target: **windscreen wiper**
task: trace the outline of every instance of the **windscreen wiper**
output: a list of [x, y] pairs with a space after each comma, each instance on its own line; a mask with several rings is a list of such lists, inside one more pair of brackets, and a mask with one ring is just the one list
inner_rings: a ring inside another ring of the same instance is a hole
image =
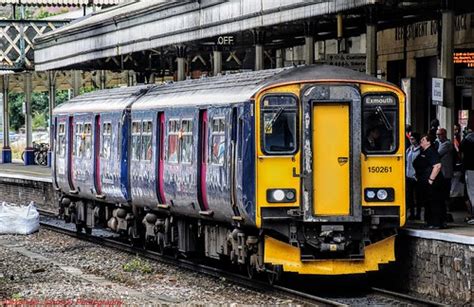
[[278, 110], [273, 117], [270, 122], [269, 121], [265, 127], [265, 131], [266, 131], [273, 127], [275, 123], [280, 116], [284, 110], [284, 108], [282, 107], [278, 109]]
[[388, 131], [392, 131], [393, 129], [393, 128], [385, 114], [383, 110], [380, 106], [377, 106], [376, 109], [376, 114], [380, 115], [380, 119], [381, 118], [383, 123], [385, 127]]

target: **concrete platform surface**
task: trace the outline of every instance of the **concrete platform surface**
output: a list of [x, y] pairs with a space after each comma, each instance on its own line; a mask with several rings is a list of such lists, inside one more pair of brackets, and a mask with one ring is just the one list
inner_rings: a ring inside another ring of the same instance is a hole
[[26, 166], [20, 161], [14, 161], [13, 163], [5, 164], [0, 164], [0, 177], [4, 177], [18, 179], [31, 180], [52, 183], [51, 168], [45, 166], [41, 166], [35, 165]]

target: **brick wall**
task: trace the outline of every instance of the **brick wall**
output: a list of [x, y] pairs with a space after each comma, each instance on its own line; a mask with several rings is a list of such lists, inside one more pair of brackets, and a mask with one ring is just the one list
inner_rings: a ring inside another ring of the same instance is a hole
[[474, 294], [473, 286], [474, 280], [474, 245], [449, 242], [438, 240], [413, 237], [406, 234], [403, 234], [397, 237], [396, 251], [397, 257], [396, 263], [384, 268], [382, 286], [400, 291], [405, 291], [425, 297], [432, 298], [437, 301], [442, 301], [450, 305], [472, 305]]
[[58, 211], [57, 205], [58, 203], [57, 193], [55, 192], [51, 183], [31, 180], [1, 177], [0, 178], [0, 201], [19, 204], [27, 204], [32, 201], [36, 203], [39, 209], [54, 212]]

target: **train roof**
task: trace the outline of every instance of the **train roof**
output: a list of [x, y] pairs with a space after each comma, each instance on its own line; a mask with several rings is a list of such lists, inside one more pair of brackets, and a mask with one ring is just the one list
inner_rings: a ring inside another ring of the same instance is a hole
[[266, 87], [283, 83], [288, 83], [306, 81], [335, 80], [343, 80], [355, 82], [374, 82], [386, 84], [390, 83], [356, 71], [340, 67], [325, 65], [309, 65], [311, 66], [290, 67], [275, 69], [245, 72], [220, 76], [166, 83], [159, 85], [138, 86], [132, 87], [97, 91], [79, 96], [55, 109], [54, 114], [113, 111], [122, 109], [131, 106], [132, 110], [146, 110], [171, 106], [210, 105], [223, 105], [248, 101], [260, 90]]
[[140, 85], [138, 86], [128, 87], [100, 90], [87, 93], [76, 97], [58, 106], [53, 110], [53, 114], [59, 114], [92, 113], [121, 111], [128, 107], [142, 95], [146, 93], [153, 85]]

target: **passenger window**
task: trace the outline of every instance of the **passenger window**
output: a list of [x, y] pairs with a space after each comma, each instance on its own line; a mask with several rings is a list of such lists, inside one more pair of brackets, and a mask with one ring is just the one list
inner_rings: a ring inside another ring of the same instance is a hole
[[75, 145], [73, 149], [73, 155], [77, 157], [82, 157], [82, 154], [84, 150], [83, 133], [83, 124], [81, 123], [77, 123], [75, 126]]
[[142, 137], [141, 142], [142, 146], [141, 155], [142, 160], [145, 160], [150, 161], [152, 158], [152, 122], [150, 121], [143, 121], [142, 124]]
[[224, 165], [225, 149], [225, 118], [215, 118], [212, 120], [211, 131], [211, 153], [210, 157], [211, 161], [211, 164], [220, 165]]
[[262, 150], [267, 154], [275, 155], [288, 154], [294, 154], [297, 150], [297, 120], [298, 112], [297, 101], [294, 96], [286, 95], [269, 95], [263, 98], [261, 106], [262, 111], [261, 120]]
[[140, 158], [140, 146], [141, 122], [139, 121], [136, 121], [132, 122], [132, 152], [131, 159], [134, 160], [138, 161]]
[[57, 156], [64, 157], [65, 155], [66, 144], [65, 129], [65, 125], [64, 123], [60, 123], [58, 127], [58, 138], [56, 152], [59, 155]]
[[92, 156], [92, 124], [90, 123], [85, 123], [84, 126], [83, 140], [84, 144], [84, 151], [83, 155], [84, 155], [86, 159], [90, 159]]
[[372, 95], [364, 97], [363, 123], [362, 148], [363, 152], [370, 154], [375, 154], [392, 153], [396, 151], [397, 147], [397, 137], [396, 133], [397, 129], [397, 105], [395, 97], [390, 95]]
[[191, 120], [182, 120], [181, 124], [181, 140], [180, 145], [181, 143], [180, 150], [181, 162], [186, 163], [191, 163], [192, 161], [193, 145], [193, 137], [192, 132], [193, 128], [193, 124]]
[[111, 123], [103, 123], [102, 128], [102, 144], [101, 157], [105, 159], [109, 159], [111, 156], [111, 148], [112, 128]]
[[168, 162], [173, 163], [178, 163], [178, 148], [179, 126], [179, 121], [177, 120], [169, 120], [168, 125], [168, 149], [167, 156]]

